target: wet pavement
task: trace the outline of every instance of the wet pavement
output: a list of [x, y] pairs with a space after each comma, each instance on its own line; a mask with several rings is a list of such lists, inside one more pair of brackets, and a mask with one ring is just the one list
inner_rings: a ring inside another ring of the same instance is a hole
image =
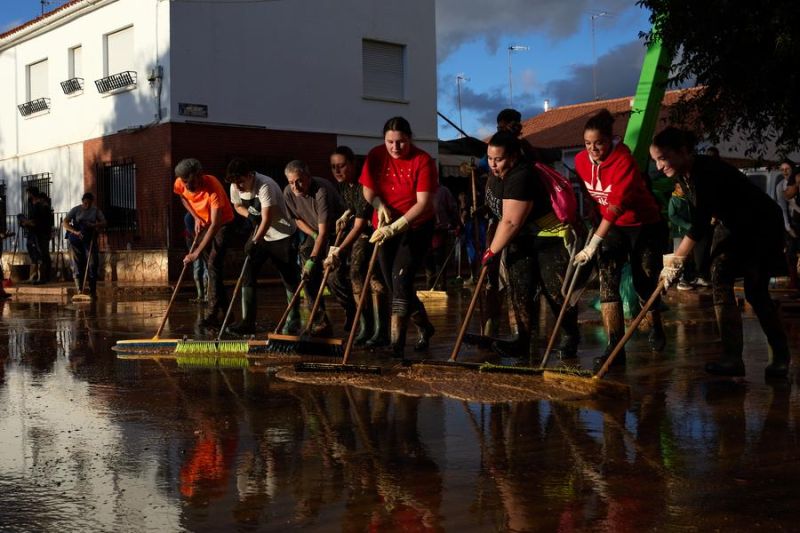
[[[747, 379], [735, 381], [705, 377], [701, 367], [720, 352], [711, 309], [673, 302], [665, 317], [669, 344], [662, 356], [648, 352], [646, 335], [636, 335], [628, 346], [628, 367], [608, 376], [631, 385], [631, 401], [472, 403], [441, 397], [414, 397], [343, 386], [312, 386], [281, 381], [267, 365], [238, 369], [183, 369], [173, 361], [119, 360], [111, 349], [117, 339], [152, 337], [167, 299], [141, 301], [105, 300], [86, 306], [29, 300], [3, 302], [0, 347], [0, 531], [270, 531], [301, 528], [312, 531], [705, 531], [798, 530], [796, 488], [800, 479], [800, 402], [796, 383], [765, 383], [762, 374], [769, 352], [753, 314], [745, 314]], [[447, 358], [468, 293], [428, 302], [437, 333], [432, 357]], [[583, 310], [581, 361], [586, 366], [605, 343], [596, 312]], [[166, 328], [171, 334], [197, 336], [192, 325], [202, 310], [180, 300]], [[788, 306], [785, 316], [795, 357], [800, 345], [800, 312]], [[276, 302], [262, 304], [260, 318], [279, 316]], [[464, 357], [475, 355], [476, 347], [464, 347]], [[342, 318], [331, 302], [334, 319]]]

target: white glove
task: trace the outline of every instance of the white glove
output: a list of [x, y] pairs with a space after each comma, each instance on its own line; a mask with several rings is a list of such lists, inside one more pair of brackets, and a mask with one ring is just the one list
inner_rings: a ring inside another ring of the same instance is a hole
[[340, 264], [340, 260], [339, 255], [340, 247], [330, 246], [327, 256], [322, 265], [326, 268], [330, 268], [334, 270], [338, 268]]
[[351, 216], [351, 210], [347, 209], [342, 215], [342, 216], [337, 219], [335, 225], [335, 230], [337, 234], [341, 233], [348, 222]]
[[587, 245], [579, 252], [575, 256], [573, 260], [573, 265], [577, 266], [587, 264], [596, 253], [604, 238], [594, 234]]
[[370, 243], [382, 243], [383, 241], [407, 230], [409, 226], [409, 224], [407, 220], [403, 215], [394, 222], [387, 226], [380, 227], [374, 231], [370, 239]]
[[666, 254], [664, 257], [664, 265], [658, 279], [663, 283], [665, 289], [667, 289], [677, 281], [683, 270], [686, 258], [683, 256], [676, 256], [673, 254]]
[[378, 217], [378, 226], [388, 226], [392, 221], [392, 216], [389, 210], [379, 197], [376, 196], [373, 200], [372, 203], [373, 208], [377, 211]]

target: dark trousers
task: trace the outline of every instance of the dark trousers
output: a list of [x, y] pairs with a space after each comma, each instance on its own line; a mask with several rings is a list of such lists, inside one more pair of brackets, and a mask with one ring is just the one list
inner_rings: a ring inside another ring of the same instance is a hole
[[[562, 237], [536, 237], [534, 241], [540, 266], [541, 284], [538, 294], [545, 298], [556, 318], [564, 301], [564, 297], [561, 290], [564, 283], [564, 276], [570, 263], [570, 256]], [[578, 311], [575, 305], [566, 310], [562, 324], [563, 331], [571, 335], [578, 335]]]
[[216, 233], [211, 241], [202, 251], [201, 255], [206, 263], [208, 270], [208, 297], [209, 309], [212, 313], [216, 311], [220, 311], [224, 313], [227, 309], [229, 303], [224, 286], [224, 260], [228, 245], [228, 225], [223, 225]]
[[[360, 294], [364, 289], [364, 281], [369, 261], [373, 251], [373, 244], [369, 243], [369, 237], [366, 235], [361, 235], [352, 245], [350, 252], [349, 262], [349, 275], [354, 295]], [[377, 294], [382, 294], [386, 290], [383, 281], [383, 277], [379, 267], [373, 269], [373, 274], [370, 283], [370, 289]]]
[[[634, 288], [641, 302], [647, 300], [655, 289], [662, 266], [667, 233], [666, 223], [659, 223], [630, 227], [613, 226], [601, 244], [597, 258], [599, 270], [600, 288], [600, 298], [602, 303], [615, 303], [621, 301], [620, 288], [623, 267], [626, 262], [630, 262]], [[654, 308], [658, 306], [657, 301]]]
[[379, 249], [379, 260], [383, 276], [392, 298], [392, 313], [401, 317], [406, 317], [420, 310], [424, 310], [424, 306], [416, 295], [414, 284], [415, 278], [430, 248], [431, 238], [434, 223], [430, 221], [417, 228], [409, 230], [384, 242]]
[[277, 270], [286, 290], [291, 293], [295, 292], [299, 283], [299, 274], [297, 264], [298, 253], [292, 236], [276, 241], [261, 241], [256, 247], [244, 269], [243, 282], [244, 287], [256, 288], [257, 278], [262, 266], [270, 259]]
[[[90, 293], [95, 293], [96, 289], [99, 260], [99, 256], [98, 245], [96, 241], [91, 246], [92, 238], [88, 237], [82, 241], [70, 239], [70, 253], [72, 261], [73, 276], [77, 283], [84, 289], [82, 285], [86, 273], [87, 259], [89, 268], [88, 275], [88, 282]], [[91, 248], [91, 256], [89, 256], [89, 248]]]
[[[349, 271], [347, 263], [342, 261], [337, 269], [328, 275], [327, 286], [337, 301], [345, 311], [348, 324], [355, 314], [356, 306], [348, 275]], [[308, 301], [312, 303], [320, 289], [323, 275], [322, 263], [327, 253], [327, 246], [321, 251], [315, 267], [306, 285]], [[300, 247], [299, 252], [302, 264], [309, 259], [315, 243], [314, 239], [307, 237]], [[325, 310], [324, 298], [322, 299], [319, 308], [320, 317]], [[332, 238], [329, 245], [333, 242]]]

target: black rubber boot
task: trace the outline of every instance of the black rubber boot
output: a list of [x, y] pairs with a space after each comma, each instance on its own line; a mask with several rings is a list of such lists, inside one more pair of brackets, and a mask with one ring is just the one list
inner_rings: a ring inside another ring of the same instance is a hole
[[771, 346], [771, 361], [765, 368], [765, 379], [786, 379], [788, 375], [790, 359], [790, 353], [787, 343], [780, 346]]
[[414, 350], [418, 352], [427, 350], [430, 343], [430, 339], [436, 331], [433, 325], [432, 325], [424, 308], [421, 309], [411, 314], [411, 319], [417, 328], [418, 334], [417, 342], [415, 343]]
[[397, 358], [404, 358], [404, 354], [408, 321], [408, 317], [402, 317], [396, 314], [391, 314], [390, 337], [390, 346], [391, 356]]
[[256, 320], [256, 295], [254, 287], [242, 287], [241, 291], [242, 319], [227, 328], [230, 333], [241, 335], [249, 335], [254, 334], [256, 330], [255, 326]]
[[198, 325], [203, 328], [212, 329], [220, 327], [222, 319], [220, 317], [221, 312], [218, 308], [213, 308], [206, 315], [203, 319], [198, 322]]
[[743, 331], [741, 314], [736, 304], [721, 304], [713, 306], [723, 347], [723, 354], [719, 361], [710, 362], [705, 365], [705, 371], [711, 374], [720, 376], [741, 377], [745, 375], [745, 366], [742, 359], [743, 345]]
[[560, 342], [557, 348], [559, 350], [562, 359], [571, 359], [577, 357], [578, 346], [580, 342], [580, 333], [577, 318], [577, 308], [571, 307], [566, 311], [562, 326], [562, 333]]
[[513, 340], [497, 340], [491, 343], [491, 349], [502, 357], [511, 358], [526, 358], [529, 356], [530, 340], [527, 336], [523, 337], [521, 336]]
[[[290, 310], [285, 323], [281, 330], [281, 334], [288, 335], [294, 335], [298, 334], [302, 326], [298, 300]], [[287, 304], [291, 301], [293, 294], [288, 291], [286, 292]]]
[[372, 299], [373, 333], [372, 337], [366, 341], [366, 346], [371, 347], [375, 347], [386, 346], [389, 342], [386, 331], [390, 320], [388, 311], [388, 307], [385, 303], [381, 294], [377, 293], [373, 290], [371, 294]]
[[[607, 345], [603, 355], [593, 359], [593, 365], [594, 372], [597, 372], [604, 364], [616, 346], [624, 335], [624, 320], [623, 307], [621, 302], [611, 302], [607, 303], [601, 303], [601, 315], [608, 339]], [[625, 366], [626, 358], [625, 348], [622, 349], [613, 360], [611, 367]]]
[[661, 317], [661, 312], [658, 310], [654, 310], [647, 313], [649, 324], [650, 322], [651, 327], [648, 340], [651, 350], [658, 352], [663, 351], [666, 345], [666, 338]]

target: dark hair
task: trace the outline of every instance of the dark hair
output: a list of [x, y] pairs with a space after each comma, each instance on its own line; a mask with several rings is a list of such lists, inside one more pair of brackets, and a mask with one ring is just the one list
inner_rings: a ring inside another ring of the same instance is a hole
[[615, 121], [614, 117], [608, 109], [603, 108], [589, 119], [585, 124], [584, 131], [589, 130], [597, 130], [602, 135], [609, 138], [613, 137], [613, 125]]
[[398, 131], [405, 134], [409, 137], [413, 137], [411, 129], [410, 124], [404, 117], [397, 116], [389, 119], [385, 124], [383, 128], [383, 132], [384, 136], [388, 131]]
[[521, 122], [522, 117], [520, 112], [515, 109], [510, 108], [506, 108], [501, 111], [497, 116], [496, 121], [497, 123], [504, 122]]
[[238, 158], [238, 157], [231, 160], [228, 165], [226, 171], [226, 182], [230, 183], [234, 181], [238, 178], [246, 175], [254, 171], [253, 167], [249, 161], [243, 158]]
[[517, 136], [510, 132], [503, 130], [504, 131], [499, 131], [492, 136], [489, 142], [489, 146], [504, 148], [504, 151], [506, 155], [514, 154], [519, 156], [521, 152], [521, 144]]
[[340, 155], [344, 156], [347, 162], [354, 163], [355, 161], [355, 155], [352, 149], [347, 146], [342, 145], [337, 147], [332, 153], [332, 155]]
[[94, 201], [95, 197], [94, 196], [91, 192], [88, 192], [84, 193], [81, 199], [83, 202], [83, 200], [87, 200]]
[[785, 164], [789, 165], [794, 171], [795, 165], [795, 163], [791, 160], [787, 158], [783, 158], [778, 164], [779, 167], [784, 164]]
[[677, 150], [684, 148], [693, 153], [696, 142], [696, 137], [692, 132], [671, 126], [658, 133], [653, 139], [652, 145], [658, 148], [668, 148], [673, 150]]

